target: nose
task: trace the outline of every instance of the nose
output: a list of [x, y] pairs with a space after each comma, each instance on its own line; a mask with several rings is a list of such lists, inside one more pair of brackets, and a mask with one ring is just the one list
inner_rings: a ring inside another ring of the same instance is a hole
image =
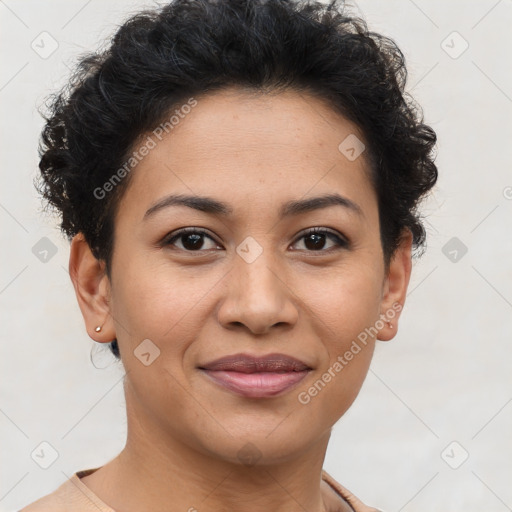
[[280, 326], [284, 328], [293, 326], [298, 321], [298, 311], [295, 305], [293, 290], [289, 286], [285, 275], [271, 259], [266, 257], [265, 251], [254, 261], [249, 263], [237, 255], [233, 264], [233, 268], [226, 277], [227, 282], [226, 295], [218, 311], [218, 322], [227, 329], [248, 329], [251, 333], [260, 335], [268, 333], [272, 327]]

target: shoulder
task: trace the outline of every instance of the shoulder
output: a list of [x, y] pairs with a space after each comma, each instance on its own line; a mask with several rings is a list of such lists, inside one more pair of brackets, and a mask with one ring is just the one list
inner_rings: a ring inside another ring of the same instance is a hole
[[66, 504], [63, 498], [66, 494], [66, 489], [69, 481], [65, 482], [53, 492], [44, 496], [24, 507], [18, 512], [63, 512], [67, 509]]
[[[20, 510], [19, 512], [68, 512], [71, 506], [83, 512], [113, 511], [96, 497], [81, 481], [79, 477], [94, 471], [94, 469], [76, 472], [73, 476], [63, 483], [53, 492], [44, 496]], [[347, 489], [340, 484], [330, 475], [324, 470], [322, 470], [322, 479], [339, 495], [350, 505], [355, 512], [381, 512], [377, 509], [366, 505]]]
[[105, 504], [89, 489], [81, 482], [80, 477], [95, 471], [96, 468], [77, 472], [70, 478], [63, 483], [55, 490], [51, 493], [44, 496], [23, 508], [18, 512], [68, 512], [71, 510], [80, 510], [80, 512], [114, 512]]
[[382, 512], [377, 509], [366, 505], [358, 498], [347, 489], [338, 482], [330, 475], [324, 470], [322, 470], [322, 479], [327, 483], [341, 496], [347, 501], [355, 512]]

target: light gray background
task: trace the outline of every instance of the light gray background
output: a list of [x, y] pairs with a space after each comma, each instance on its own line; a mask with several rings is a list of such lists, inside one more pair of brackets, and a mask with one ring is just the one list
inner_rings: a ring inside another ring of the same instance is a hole
[[[356, 403], [334, 428], [324, 467], [339, 481], [366, 502], [388, 511], [512, 511], [512, 384], [511, 380], [512, 326], [512, 192], [511, 149], [512, 143], [511, 0], [452, 1], [360, 0], [356, 5], [372, 29], [394, 38], [405, 53], [409, 71], [409, 90], [423, 107], [426, 120], [438, 133], [439, 184], [423, 210], [427, 218], [428, 250], [414, 265], [410, 289], [398, 336], [389, 343], [378, 342], [370, 372]], [[76, 471], [99, 466], [114, 457], [124, 446], [126, 426], [120, 367], [87, 336], [67, 270], [69, 245], [59, 232], [56, 219], [43, 217], [32, 181], [37, 171], [37, 139], [43, 123], [36, 110], [48, 93], [63, 84], [77, 54], [96, 48], [129, 14], [152, 3], [136, 1], [70, 1], [0, 0], [0, 75], [1, 183], [0, 206], [2, 264], [0, 270], [1, 333], [2, 337], [0, 415], [2, 462], [0, 485], [0, 512], [14, 510], [53, 490]], [[43, 440], [53, 445], [60, 456], [48, 469], [42, 469], [30, 456]], [[33, 40], [40, 45], [45, 30], [58, 42], [58, 50], [44, 59], [30, 47]], [[59, 249], [46, 263], [39, 260], [31, 250], [45, 236]], [[443, 248], [455, 236], [468, 252], [444, 255]], [[467, 451], [469, 458], [457, 469], [451, 468], [461, 462]]]

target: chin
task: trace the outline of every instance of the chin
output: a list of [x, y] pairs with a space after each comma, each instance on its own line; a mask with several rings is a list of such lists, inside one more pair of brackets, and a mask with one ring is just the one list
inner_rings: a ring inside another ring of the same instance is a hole
[[245, 423], [238, 429], [225, 424], [226, 431], [218, 432], [218, 436], [212, 436], [201, 441], [203, 448], [208, 451], [210, 455], [217, 459], [223, 460], [228, 463], [247, 467], [258, 466], [270, 466], [288, 462], [293, 460], [324, 438], [323, 434], [317, 431], [309, 432], [304, 430], [304, 422], [285, 425], [290, 419], [282, 421], [281, 424], [275, 422], [270, 425], [266, 423], [248, 423], [246, 418]]

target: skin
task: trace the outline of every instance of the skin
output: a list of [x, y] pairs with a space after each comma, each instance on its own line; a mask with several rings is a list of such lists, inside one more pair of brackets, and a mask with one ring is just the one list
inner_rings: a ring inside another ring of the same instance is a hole
[[[276, 94], [258, 95], [232, 88], [197, 98], [199, 104], [136, 166], [116, 216], [111, 282], [106, 275], [104, 263], [95, 259], [80, 233], [71, 243], [70, 274], [90, 338], [103, 344], [117, 337], [126, 373], [124, 385], [127, 406], [128, 438], [122, 453], [83, 481], [108, 505], [124, 512], [144, 510], [179, 510], [260, 512], [302, 510], [331, 511], [334, 496], [320, 477], [332, 427], [353, 403], [368, 371], [376, 339], [391, 340], [397, 332], [399, 312], [367, 344], [308, 404], [299, 403], [298, 394], [311, 386], [346, 351], [361, 332], [373, 325], [396, 304], [404, 305], [411, 269], [411, 233], [407, 231], [387, 270], [384, 266], [376, 194], [370, 183], [365, 153], [351, 162], [337, 148], [350, 133], [364, 140], [357, 127], [312, 96], [290, 90]], [[313, 369], [298, 386], [275, 398], [251, 399], [227, 391], [203, 376], [196, 366], [224, 356], [241, 352], [256, 355], [280, 352], [305, 361]], [[169, 206], [143, 221], [145, 210], [170, 193], [207, 196], [228, 204], [234, 210], [230, 217], [220, 217], [184, 206]], [[336, 192], [360, 206], [361, 216], [342, 206], [330, 206], [279, 220], [278, 209], [284, 202], [319, 196]], [[172, 246], [160, 244], [167, 235], [185, 227], [199, 227], [208, 231], [199, 250], [190, 250], [190, 238], [178, 238]], [[304, 230], [314, 227], [327, 228], [348, 239], [349, 247], [339, 247], [329, 235], [316, 251]], [[151, 339], [161, 354], [147, 367], [133, 353], [144, 339]], [[237, 254], [236, 248], [250, 235], [263, 251], [251, 264]], [[259, 458], [253, 466], [244, 466], [237, 454], [248, 442]]]

